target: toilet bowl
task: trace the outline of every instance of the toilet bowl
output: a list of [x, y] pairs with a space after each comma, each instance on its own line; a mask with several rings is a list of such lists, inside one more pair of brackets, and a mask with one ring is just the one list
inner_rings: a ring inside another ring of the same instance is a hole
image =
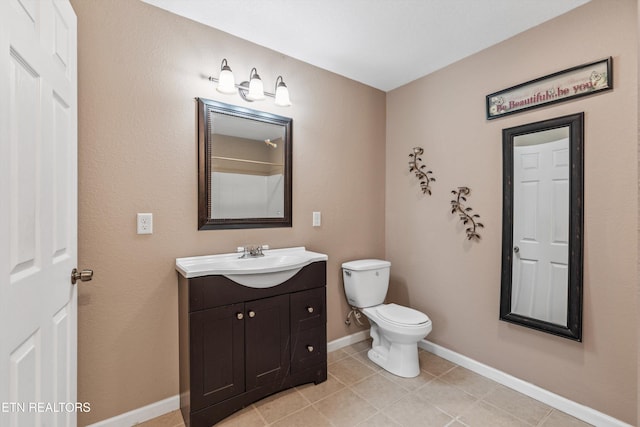
[[429, 334], [432, 329], [432, 322], [425, 314], [407, 307], [394, 304], [383, 304], [378, 306], [365, 308], [361, 310], [369, 320], [371, 324], [370, 334], [373, 340], [372, 347], [368, 353], [369, 359], [393, 374], [403, 377], [415, 377], [420, 373], [417, 343]]
[[432, 329], [432, 323], [426, 314], [410, 308], [395, 304], [383, 304], [388, 287], [390, 265], [389, 261], [368, 259], [349, 262], [342, 264], [345, 293], [350, 304], [360, 310], [369, 320], [371, 325], [370, 334], [373, 340], [372, 347], [368, 352], [369, 359], [391, 373], [403, 377], [416, 377], [420, 372], [417, 343], [429, 334]]

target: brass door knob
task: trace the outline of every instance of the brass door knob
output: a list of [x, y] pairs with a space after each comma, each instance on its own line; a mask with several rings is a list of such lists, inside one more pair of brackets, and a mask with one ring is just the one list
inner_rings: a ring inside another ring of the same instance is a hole
[[256, 315], [256, 313], [252, 310], [251, 309], [248, 313], [248, 314], [250, 318], [254, 318]]
[[312, 306], [308, 306], [307, 309], [308, 313], [312, 313], [314, 312], [314, 308]]
[[307, 345], [307, 348], [308, 352], [311, 352], [309, 353], [313, 352], [314, 348], [312, 345]]
[[75, 285], [78, 280], [85, 282], [86, 281], [91, 281], [93, 276], [93, 270], [86, 269], [81, 271], [81, 272], [74, 268], [71, 273], [71, 283]]
[[235, 314], [237, 315], [236, 316], [238, 320], [242, 320], [244, 316], [243, 313], [239, 312]]

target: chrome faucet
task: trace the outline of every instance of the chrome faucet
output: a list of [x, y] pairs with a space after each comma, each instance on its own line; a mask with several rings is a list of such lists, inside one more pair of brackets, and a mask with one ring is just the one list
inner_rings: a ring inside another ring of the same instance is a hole
[[251, 258], [260, 257], [264, 256], [263, 250], [263, 246], [261, 245], [249, 245], [244, 247], [243, 254], [238, 258]]

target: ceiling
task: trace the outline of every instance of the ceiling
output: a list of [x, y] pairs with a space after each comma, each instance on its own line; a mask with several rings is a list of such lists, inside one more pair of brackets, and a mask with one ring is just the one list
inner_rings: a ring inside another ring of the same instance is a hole
[[435, 71], [584, 4], [591, 0], [142, 0], [148, 3], [297, 59], [387, 92]]

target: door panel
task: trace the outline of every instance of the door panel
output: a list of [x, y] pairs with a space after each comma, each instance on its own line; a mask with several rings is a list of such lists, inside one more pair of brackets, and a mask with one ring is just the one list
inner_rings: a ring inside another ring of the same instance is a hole
[[514, 252], [512, 272], [512, 309], [514, 313], [563, 325], [567, 322], [568, 275], [569, 185], [569, 167], [568, 138], [543, 144], [519, 146], [514, 146], [514, 217], [513, 230]]
[[245, 303], [245, 310], [246, 322], [245, 326], [246, 340], [245, 346], [246, 356], [246, 384], [247, 390], [263, 385], [272, 383], [286, 374], [289, 368], [290, 358], [289, 295], [281, 295]]
[[196, 312], [189, 314], [191, 331], [190, 339], [192, 351], [190, 356], [191, 372], [191, 388], [192, 410], [197, 410], [241, 393], [245, 391], [245, 378], [244, 371], [245, 367], [244, 344], [244, 319], [237, 314], [243, 314], [244, 304], [240, 303]]
[[[77, 333], [77, 291], [70, 281], [70, 274], [77, 262], [77, 112], [76, 17], [68, 0], [8, 0], [0, 2], [0, 131], [0, 199], [6, 203], [0, 203], [0, 402], [36, 402], [51, 403], [76, 401]], [[14, 411], [9, 414], [10, 426], [76, 426], [75, 413], [23, 411]]]

